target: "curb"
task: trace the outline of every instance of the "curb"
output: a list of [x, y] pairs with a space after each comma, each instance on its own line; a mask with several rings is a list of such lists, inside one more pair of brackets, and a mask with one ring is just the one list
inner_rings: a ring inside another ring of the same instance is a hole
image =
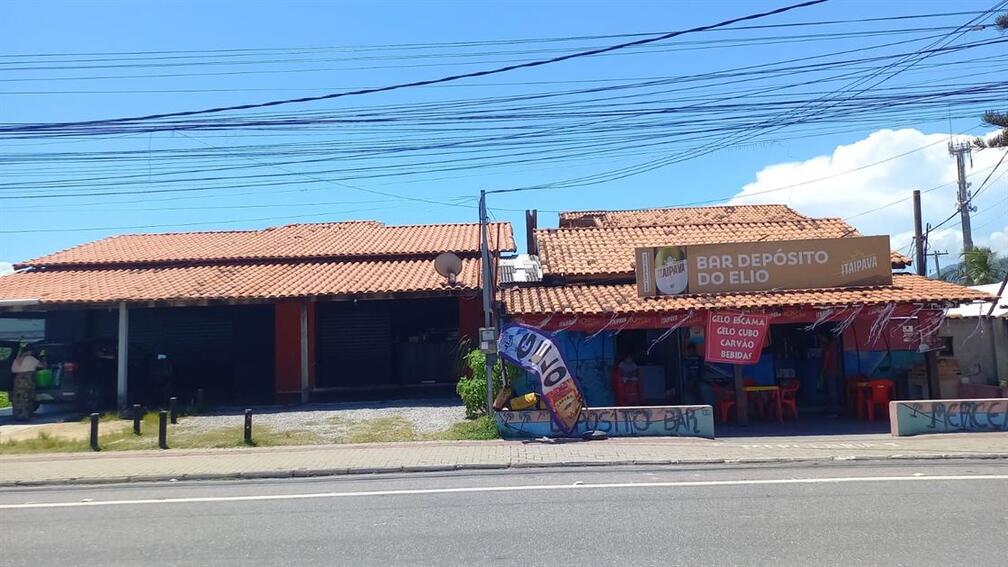
[[593, 468], [627, 466], [686, 466], [795, 464], [865, 462], [972, 460], [1008, 460], [1008, 453], [923, 453], [919, 454], [894, 454], [882, 456], [865, 456], [730, 458], [648, 459], [599, 461], [538, 461], [511, 463], [468, 463], [445, 465], [425, 464], [376, 467], [351, 467], [283, 470], [169, 475], [165, 474], [34, 480], [0, 481], [0, 488], [87, 485], [103, 485], [131, 483], [194, 481], [223, 481], [261, 479], [313, 478], [359, 475], [376, 475], [402, 473], [443, 472], [486, 470], [563, 468]]

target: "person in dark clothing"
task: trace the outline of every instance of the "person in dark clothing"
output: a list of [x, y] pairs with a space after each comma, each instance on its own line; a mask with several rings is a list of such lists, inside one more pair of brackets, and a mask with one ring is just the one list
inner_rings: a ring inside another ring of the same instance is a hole
[[699, 355], [695, 344], [689, 343], [686, 348], [686, 355], [683, 360], [685, 376], [686, 388], [689, 398], [687, 403], [701, 403], [703, 398], [701, 390], [701, 386], [704, 381], [704, 361], [703, 357]]
[[838, 416], [840, 408], [839, 392], [842, 380], [842, 368], [840, 360], [841, 345], [839, 339], [831, 333], [821, 335], [822, 350], [821, 369], [820, 379], [824, 384], [827, 395], [827, 413], [831, 416]]

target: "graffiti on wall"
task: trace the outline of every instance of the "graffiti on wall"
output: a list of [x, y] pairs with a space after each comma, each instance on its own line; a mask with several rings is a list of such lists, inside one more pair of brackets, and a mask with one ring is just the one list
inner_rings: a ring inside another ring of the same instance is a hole
[[[578, 435], [591, 430], [600, 431], [614, 437], [647, 436], [681, 436], [713, 438], [713, 412], [710, 406], [693, 406], [618, 407], [598, 408], [588, 408], [582, 411], [573, 434]], [[550, 419], [548, 412], [533, 410], [497, 412], [498, 427], [504, 437], [559, 436], [563, 434]]]
[[895, 408], [892, 425], [894, 435], [913, 435], [926, 433], [974, 432], [1008, 431], [1008, 399], [975, 399], [970, 400], [915, 401], [909, 402], [894, 402]]

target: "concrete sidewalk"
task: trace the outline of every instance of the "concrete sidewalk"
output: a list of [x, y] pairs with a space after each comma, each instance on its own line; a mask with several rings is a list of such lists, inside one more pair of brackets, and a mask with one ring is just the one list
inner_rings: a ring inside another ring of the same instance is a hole
[[257, 448], [42, 454], [0, 456], [0, 486], [200, 479], [271, 478], [393, 472], [569, 466], [765, 463], [825, 461], [909, 459], [1008, 459], [1008, 433], [974, 433], [895, 438], [885, 434], [736, 438], [712, 440], [679, 438], [636, 438], [586, 442], [576, 441], [553, 443], [510, 441], [428, 442], [377, 444], [298, 446]]

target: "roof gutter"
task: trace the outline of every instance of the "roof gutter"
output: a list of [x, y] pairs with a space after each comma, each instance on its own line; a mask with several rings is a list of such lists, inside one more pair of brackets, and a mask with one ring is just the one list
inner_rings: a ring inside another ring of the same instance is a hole
[[28, 298], [18, 299], [0, 299], [0, 308], [7, 307], [24, 307], [38, 305], [41, 301], [38, 299], [32, 299]]

